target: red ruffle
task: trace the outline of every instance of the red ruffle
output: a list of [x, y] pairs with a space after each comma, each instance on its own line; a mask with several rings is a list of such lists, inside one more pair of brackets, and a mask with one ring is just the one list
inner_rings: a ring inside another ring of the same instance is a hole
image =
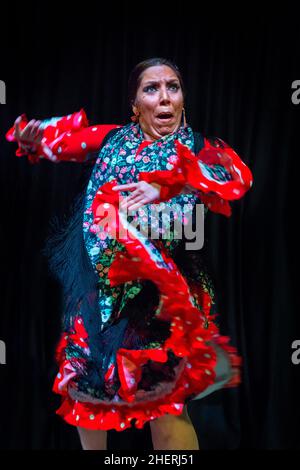
[[[63, 117], [51, 118], [48, 122], [43, 131], [43, 138], [40, 144], [36, 146], [34, 153], [28, 154], [27, 150], [23, 148], [14, 136], [15, 129], [15, 125], [10, 128], [6, 135], [6, 139], [10, 142], [18, 142], [18, 148], [15, 155], [19, 157], [26, 155], [31, 163], [39, 163], [40, 159], [43, 158], [48, 159], [54, 162], [60, 161], [58, 155], [55, 155], [54, 149], [65, 136], [67, 132], [77, 132], [87, 126], [88, 126], [88, 120], [85, 112], [82, 108], [80, 111]], [[26, 114], [22, 114], [20, 124], [19, 122], [19, 127], [22, 131], [26, 126], [28, 121]], [[29, 141], [28, 146], [32, 145]]]
[[[173, 170], [167, 170], [148, 172], [141, 172], [138, 179], [153, 183], [161, 184], [160, 201], [165, 201], [170, 199], [180, 193], [184, 186], [188, 185], [199, 192], [199, 196], [204, 204], [212, 211], [228, 216], [231, 216], [231, 209], [228, 201], [238, 199], [244, 196], [245, 192], [252, 186], [253, 180], [252, 174], [250, 170], [231, 147], [220, 139], [211, 140], [204, 138], [204, 148], [196, 155], [186, 146], [182, 144], [177, 140], [175, 142], [177, 150], [178, 161]], [[216, 165], [222, 165], [228, 172], [231, 176], [231, 181], [225, 181], [210, 178], [207, 169]]]
[[[68, 381], [65, 376], [71, 372], [66, 366], [64, 355], [61, 355], [61, 365], [58, 379], [53, 390], [64, 395], [64, 400], [57, 413], [71, 424], [92, 429], [115, 429], [119, 431], [131, 426], [131, 420], [136, 418], [135, 427], [142, 428], [146, 422], [167, 413], [176, 415], [181, 414], [186, 399], [199, 394], [215, 382], [216, 353], [212, 343], [218, 343], [229, 355], [235, 374], [231, 385], [238, 383], [236, 376], [239, 375], [240, 360], [237, 355], [235, 348], [228, 346], [228, 338], [220, 335], [217, 327], [212, 321], [207, 323], [210, 313], [211, 300], [208, 293], [202, 293], [203, 312], [194, 306], [189, 286], [172, 259], [162, 250], [161, 252], [163, 263], [159, 263], [140, 239], [135, 237], [134, 232], [126, 231], [122, 218], [118, 212], [119, 195], [111, 189], [117, 183], [113, 180], [99, 188], [92, 205], [95, 224], [104, 229], [107, 225], [107, 212], [115, 215], [114, 223], [116, 230], [116, 238], [126, 246], [126, 253], [118, 252], [107, 274], [112, 286], [134, 279], [148, 279], [156, 284], [160, 292], [160, 309], [156, 314], [159, 319], [170, 321], [170, 336], [159, 349], [131, 350], [120, 348], [117, 352], [117, 367], [121, 385], [118, 394], [129, 405], [82, 403], [72, 400], [66, 392], [60, 390], [59, 384], [63, 379], [65, 385]], [[136, 389], [141, 377], [141, 368], [149, 360], [159, 363], [167, 362], [169, 349], [184, 361], [183, 368], [172, 389], [161, 396], [150, 401], [140, 402], [135, 398], [141, 391]], [[67, 339], [78, 343], [78, 335], [83, 334], [76, 321], [76, 334]], [[115, 368], [110, 367], [104, 376], [109, 383]], [[58, 348], [61, 354], [65, 344], [63, 339]], [[75, 378], [71, 377], [70, 382], [76, 384]], [[111, 227], [113, 220], [111, 219], [108, 226]], [[118, 235], [122, 231], [122, 238]]]
[[[109, 131], [120, 126], [118, 125], [100, 125], [90, 126], [84, 108], [79, 111], [62, 117], [55, 117], [41, 122], [41, 126], [43, 129], [43, 138], [40, 144], [36, 146], [30, 153], [32, 143], [23, 141], [21, 146], [14, 135], [15, 129], [15, 124], [6, 134], [6, 139], [10, 142], [18, 142], [18, 148], [15, 155], [19, 157], [27, 155], [30, 163], [39, 163], [42, 158], [46, 159], [56, 163], [63, 160], [81, 162], [85, 161], [87, 154], [98, 150], [103, 139]], [[22, 114], [19, 126], [22, 131], [25, 128], [28, 122], [26, 114]]]

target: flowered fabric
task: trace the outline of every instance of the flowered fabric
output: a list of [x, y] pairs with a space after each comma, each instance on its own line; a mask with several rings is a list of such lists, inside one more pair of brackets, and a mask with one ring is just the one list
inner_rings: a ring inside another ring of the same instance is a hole
[[[148, 218], [150, 209], [157, 213], [157, 205], [146, 205], [137, 215], [126, 218], [119, 211], [119, 194], [111, 190], [114, 185], [143, 180], [162, 184], [159, 209], [176, 207], [175, 218], [183, 214], [182, 225], [186, 225], [193, 215], [197, 203], [205, 202], [206, 208], [230, 216], [229, 201], [242, 197], [252, 183], [251, 172], [232, 149], [220, 139], [204, 139], [204, 146], [197, 156], [193, 154], [194, 134], [190, 127], [180, 127], [178, 131], [153, 142], [145, 142], [140, 126], [132, 123], [117, 130], [100, 151], [86, 190], [82, 226], [85, 249], [97, 279], [97, 306], [93, 319], [93, 332], [80, 302], [69, 321], [64, 324], [69, 326], [62, 334], [56, 353], [59, 369], [53, 389], [64, 398], [57, 413], [71, 424], [93, 429], [115, 429], [120, 431], [134, 425], [141, 429], [146, 422], [167, 413], [180, 414], [185, 403], [192, 399], [199, 398], [221, 386], [233, 386], [239, 383], [240, 359], [234, 347], [230, 346], [228, 337], [221, 336], [215, 318], [217, 312], [214, 289], [199, 251], [185, 251], [185, 240], [176, 238], [176, 232], [166, 233], [167, 221], [160, 211], [158, 219]], [[72, 145], [72, 134], [82, 149], [82, 138], [79, 134], [84, 131], [87, 145], [83, 151], [94, 150], [95, 141], [89, 148], [87, 135], [93, 131], [86, 129], [63, 129], [60, 144], [69, 132], [68, 145]], [[147, 238], [140, 227], [150, 225], [161, 237], [157, 239]], [[179, 194], [186, 183], [197, 190], [196, 194]], [[94, 341], [104, 345], [95, 356], [92, 346]], [[50, 140], [46, 144], [51, 147], [54, 155], [59, 155]], [[121, 228], [128, 234], [122, 238], [118, 235]], [[217, 369], [221, 362], [224, 366], [222, 370]], [[133, 221], [141, 223], [133, 228]]]

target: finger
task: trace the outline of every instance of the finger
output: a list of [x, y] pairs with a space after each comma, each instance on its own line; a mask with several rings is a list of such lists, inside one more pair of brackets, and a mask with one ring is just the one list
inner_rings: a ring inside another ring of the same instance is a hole
[[37, 132], [38, 131], [38, 127], [39, 125], [37, 120], [33, 125], [29, 134], [28, 139], [32, 141], [35, 141]]
[[113, 187], [112, 188], [112, 189], [117, 191], [118, 190], [124, 191], [128, 189], [132, 189], [136, 188], [136, 187], [138, 183], [129, 183], [131, 184], [117, 185]]
[[24, 129], [21, 134], [21, 139], [25, 140], [29, 140], [28, 138], [30, 134], [32, 127], [35, 122], [35, 120], [30, 120]]
[[130, 195], [125, 198], [122, 202], [128, 202], [132, 200], [137, 196], [141, 195], [141, 194], [140, 190], [136, 189], [138, 190], [134, 190]]
[[139, 193], [138, 193], [134, 195], [136, 196], [130, 197], [125, 197], [120, 204], [120, 207], [122, 208], [129, 207], [127, 206], [135, 202], [137, 197], [140, 196], [144, 196]]
[[36, 143], [39, 144], [40, 144], [43, 138], [44, 132], [43, 133], [43, 128], [39, 128], [36, 136]]
[[134, 204], [129, 206], [128, 210], [130, 211], [134, 211], [139, 209], [140, 208], [148, 202], [147, 199], [144, 198], [142, 199], [138, 202]]
[[134, 199], [129, 202], [127, 201], [123, 204], [120, 205], [120, 207], [124, 208], [128, 207], [127, 208], [131, 207], [135, 204], [142, 201], [142, 200], [146, 200], [145, 196], [143, 195], [139, 195], [134, 198]]
[[30, 141], [33, 139], [33, 132], [35, 132], [35, 124], [36, 122], [33, 118], [27, 125], [24, 130], [21, 136], [22, 138]]
[[15, 121], [14, 126], [15, 124], [15, 128], [14, 135], [17, 140], [21, 139], [20, 138], [20, 131], [21, 133], [19, 125], [21, 121], [21, 116], [19, 116]]
[[42, 122], [38, 121], [36, 126], [36, 130], [35, 137], [34, 136], [35, 143], [39, 143], [41, 140], [41, 136], [43, 136], [43, 130], [44, 129], [40, 128], [41, 123]]
[[21, 122], [22, 116], [21, 115], [17, 117], [14, 123], [15, 124], [19, 124]]

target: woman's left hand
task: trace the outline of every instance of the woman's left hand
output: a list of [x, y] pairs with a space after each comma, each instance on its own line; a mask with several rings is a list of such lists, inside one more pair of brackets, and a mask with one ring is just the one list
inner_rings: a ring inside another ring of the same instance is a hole
[[160, 194], [160, 185], [153, 183], [151, 184], [144, 181], [140, 181], [140, 182], [114, 186], [112, 189], [116, 191], [132, 191], [132, 193], [121, 202], [120, 207], [122, 209], [126, 209], [130, 211], [138, 209], [144, 205], [154, 201], [158, 199]]

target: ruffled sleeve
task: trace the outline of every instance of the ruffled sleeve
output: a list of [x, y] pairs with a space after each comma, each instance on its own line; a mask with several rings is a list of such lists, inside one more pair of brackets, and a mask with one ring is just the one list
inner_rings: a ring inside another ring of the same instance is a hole
[[[43, 158], [54, 162], [67, 161], [84, 162], [87, 158], [88, 154], [95, 152], [98, 150], [104, 138], [111, 129], [122, 127], [114, 124], [110, 125], [98, 125], [90, 126], [85, 112], [82, 108], [80, 111], [61, 117], [55, 117], [42, 121], [43, 137], [41, 143], [31, 150], [32, 143], [21, 142], [22, 144], [14, 137], [15, 125], [6, 133], [6, 139], [10, 142], [18, 142], [18, 148], [15, 155], [19, 157], [26, 155], [31, 163], [37, 163]], [[19, 125], [21, 130], [27, 125], [28, 121], [26, 115], [22, 114], [22, 118]]]
[[160, 201], [165, 201], [177, 195], [187, 186], [196, 191], [201, 200], [210, 210], [227, 216], [231, 216], [231, 209], [229, 201], [241, 198], [252, 185], [253, 179], [251, 171], [232, 148], [220, 138], [204, 138], [204, 145], [200, 152], [196, 155], [187, 147], [176, 140], [176, 145], [178, 157], [178, 163], [172, 171], [156, 171], [148, 173], [145, 172], [140, 174], [140, 179], [152, 183], [161, 184]]

